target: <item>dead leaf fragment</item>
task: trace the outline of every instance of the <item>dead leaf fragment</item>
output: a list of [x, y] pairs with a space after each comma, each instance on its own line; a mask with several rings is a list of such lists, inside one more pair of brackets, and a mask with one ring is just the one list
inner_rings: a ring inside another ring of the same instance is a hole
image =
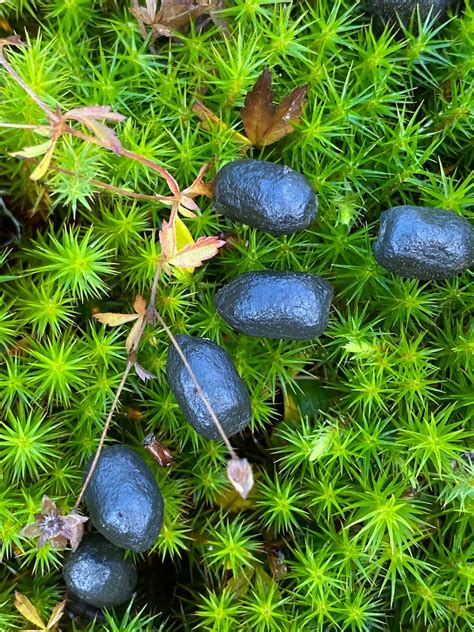
[[[135, 312], [134, 314], [125, 314], [109, 312], [93, 314], [93, 317], [101, 323], [113, 327], [118, 326], [130, 322], [135, 321], [127, 337], [125, 344], [128, 356], [136, 350], [141, 337], [143, 325], [147, 315], [147, 306], [146, 301], [142, 295], [136, 295], [133, 305]], [[141, 378], [139, 370], [137, 372]]]
[[67, 600], [63, 600], [56, 605], [51, 615], [47, 628], [49, 630], [54, 628], [54, 627], [59, 621], [63, 615], [65, 606], [66, 606]]
[[161, 0], [159, 10], [157, 0], [145, 0], [145, 6], [141, 6], [138, 0], [133, 0], [130, 11], [138, 21], [140, 31], [144, 39], [148, 38], [148, 29], [151, 33], [151, 43], [150, 50], [154, 53], [153, 43], [161, 36], [172, 38], [175, 32], [184, 33], [192, 20], [207, 14], [215, 24], [224, 30], [228, 27], [225, 22], [216, 15], [216, 11], [223, 8], [223, 0]]
[[139, 316], [130, 331], [127, 337], [126, 342], [126, 350], [128, 356], [137, 349], [141, 336], [143, 323], [146, 316]]
[[106, 313], [97, 313], [92, 316], [101, 323], [113, 327], [118, 326], [135, 320], [140, 317], [138, 313], [132, 314], [124, 314], [108, 312]]
[[26, 596], [22, 594], [15, 590], [15, 598], [14, 605], [17, 610], [22, 614], [24, 618], [35, 625], [40, 629], [44, 630], [46, 626], [43, 622], [36, 608], [32, 603]]
[[162, 227], [159, 232], [159, 238], [162, 251], [162, 254], [165, 259], [169, 259], [174, 255], [176, 248], [175, 241], [175, 233], [174, 228], [170, 222], [163, 220]]
[[254, 484], [252, 469], [247, 459], [232, 458], [228, 463], [227, 468], [227, 475], [230, 482], [244, 500], [246, 499]]
[[155, 375], [148, 371], [136, 361], [133, 364], [137, 375], [142, 381], [146, 383], [147, 381], [152, 379], [156, 379], [156, 375]]
[[134, 302], [133, 307], [136, 313], [141, 316], [145, 316], [146, 314], [147, 306], [146, 299], [142, 296], [138, 294], [135, 298]]
[[[55, 606], [48, 622], [45, 626], [36, 608], [26, 596], [15, 590], [15, 598], [14, 605], [23, 616], [27, 620], [37, 626], [39, 632], [51, 632], [56, 629], [56, 626], [63, 615], [66, 604], [66, 600], [61, 601]], [[28, 630], [24, 632], [37, 632]]]
[[[5, 46], [26, 46], [26, 44], [21, 40], [20, 36], [16, 35], [12, 35], [5, 38], [0, 38], [0, 50]], [[2, 50], [1, 56], [3, 56], [3, 52]]]
[[294, 124], [298, 122], [302, 113], [305, 102], [305, 98], [308, 87], [307, 85], [296, 87], [290, 94], [286, 96], [277, 108], [274, 104], [274, 93], [272, 87], [272, 75], [269, 69], [265, 68], [252, 89], [246, 96], [244, 108], [240, 111], [247, 136], [255, 146], [260, 147], [274, 143], [294, 131]]
[[143, 438], [142, 444], [150, 453], [159, 465], [166, 468], [171, 466], [173, 462], [173, 455], [171, 451], [157, 440], [154, 433], [150, 433]]

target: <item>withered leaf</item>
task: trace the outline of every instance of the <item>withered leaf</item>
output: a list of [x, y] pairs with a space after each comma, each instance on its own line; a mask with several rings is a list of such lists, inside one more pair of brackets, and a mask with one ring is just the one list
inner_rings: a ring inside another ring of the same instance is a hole
[[209, 15], [210, 19], [218, 26], [225, 28], [226, 24], [215, 16], [215, 12], [223, 7], [223, 0], [161, 0], [159, 10], [157, 6], [157, 0], [146, 0], [145, 5], [141, 7], [138, 0], [133, 0], [131, 12], [137, 20], [143, 37], [147, 38], [147, 28], [151, 30], [151, 38], [152, 44], [159, 36], [172, 37], [175, 32], [183, 33], [189, 25], [192, 18], [197, 18], [204, 15]]
[[145, 316], [146, 315], [147, 305], [145, 298], [139, 294], [137, 294], [134, 301], [133, 306], [135, 312], [141, 316]]
[[72, 119], [82, 123], [90, 130], [103, 146], [111, 150], [115, 153], [119, 153], [122, 147], [115, 131], [100, 121], [105, 120], [115, 122], [121, 122], [127, 119], [121, 114], [112, 111], [110, 106], [88, 106], [86, 107], [73, 109], [66, 113], [64, 120]]
[[[25, 46], [26, 44], [21, 40], [20, 36], [16, 35], [12, 35], [5, 38], [0, 38], [0, 51], [2, 50], [4, 46]], [[3, 52], [2, 51], [1, 56], [3, 56]]]
[[[44, 632], [55, 630], [58, 623], [64, 613], [64, 609], [66, 605], [66, 600], [59, 602], [54, 608], [48, 623], [45, 626], [36, 608], [26, 596], [15, 590], [15, 598], [14, 605], [25, 618], [32, 623], [37, 626], [38, 630]], [[27, 632], [35, 632], [33, 631], [24, 631]]]
[[52, 613], [47, 625], [47, 630], [52, 630], [57, 624], [63, 615], [67, 600], [63, 600], [56, 605]]
[[144, 437], [142, 444], [150, 453], [160, 466], [165, 468], [170, 467], [173, 462], [173, 455], [171, 451], [157, 440], [153, 432], [151, 432]]
[[109, 312], [105, 313], [97, 313], [92, 316], [101, 323], [113, 327], [118, 326], [135, 320], [139, 318], [139, 313], [131, 314], [124, 314]]
[[152, 379], [156, 379], [156, 375], [155, 375], [148, 371], [136, 361], [133, 364], [137, 375], [142, 381], [146, 383], [147, 381]]
[[32, 603], [26, 596], [22, 594], [15, 590], [15, 598], [14, 605], [17, 610], [22, 614], [24, 618], [35, 625], [39, 628], [44, 630], [46, 626], [43, 622], [36, 608]]
[[139, 316], [130, 331], [127, 337], [125, 346], [128, 356], [137, 349], [141, 336], [143, 323], [146, 316]]
[[[192, 111], [197, 115], [203, 124], [202, 126], [206, 130], [210, 130], [213, 124], [219, 129], [225, 132], [229, 131], [235, 139], [247, 145], [253, 144], [252, 143], [249, 138], [232, 129], [213, 112], [199, 100], [196, 100], [192, 107]], [[212, 198], [212, 186], [210, 189], [208, 183], [206, 192], [202, 193]]]
[[260, 147], [274, 143], [294, 131], [294, 124], [298, 122], [302, 113], [305, 103], [305, 98], [308, 87], [307, 85], [299, 86], [283, 99], [277, 108], [274, 103], [274, 93], [272, 87], [272, 75], [269, 69], [265, 68], [252, 89], [246, 96], [244, 108], [240, 111], [247, 137], [255, 146]]
[[228, 463], [227, 468], [227, 477], [233, 486], [244, 500], [246, 499], [252, 488], [254, 483], [252, 469], [247, 459], [232, 458]]

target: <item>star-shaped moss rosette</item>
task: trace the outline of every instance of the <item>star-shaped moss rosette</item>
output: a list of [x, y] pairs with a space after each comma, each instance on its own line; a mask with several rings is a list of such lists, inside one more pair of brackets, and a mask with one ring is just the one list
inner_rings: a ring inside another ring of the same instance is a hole
[[28, 525], [23, 528], [20, 533], [23, 537], [30, 538], [39, 537], [38, 543], [38, 547], [42, 547], [48, 540], [53, 547], [59, 549], [66, 548], [69, 541], [73, 552], [77, 549], [82, 539], [84, 531], [84, 524], [89, 518], [74, 512], [63, 517], [61, 511], [57, 508], [55, 503], [46, 496], [42, 498], [41, 511], [35, 515], [36, 521]]

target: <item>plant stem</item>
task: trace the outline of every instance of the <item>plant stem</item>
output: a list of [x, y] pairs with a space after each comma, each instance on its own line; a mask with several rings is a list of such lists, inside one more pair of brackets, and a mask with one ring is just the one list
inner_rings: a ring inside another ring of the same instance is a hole
[[[171, 203], [171, 198], [167, 196], [163, 196], [158, 194], [143, 194], [114, 186], [96, 179], [91, 179], [90, 183], [99, 188], [112, 193], [135, 199], [146, 201], [152, 201], [156, 202]], [[50, 165], [50, 169], [59, 173], [75, 177], [77, 177], [79, 173], [54, 165]]]
[[120, 396], [124, 388], [127, 379], [133, 364], [129, 359], [128, 361], [120, 383], [118, 387], [103, 429], [100, 437], [99, 444], [96, 450], [94, 457], [75, 504], [73, 508], [72, 512], [77, 512], [79, 506], [97, 465], [113, 416], [118, 404]]
[[6, 59], [3, 53], [4, 52], [0, 52], [0, 63], [7, 71], [12, 77], [29, 95], [37, 104], [47, 115], [49, 120], [53, 113], [44, 102], [24, 81], [17, 73], [14, 69]]
[[[137, 348], [147, 324], [156, 317], [176, 350], [198, 393], [208, 411], [224, 442], [232, 459], [239, 459], [227, 436], [212, 406], [202, 388], [195, 374], [174, 335], [156, 308], [156, 299], [159, 279], [161, 274], [161, 262], [157, 267], [153, 281], [147, 312], [148, 316], [144, 321], [135, 344], [135, 348]], [[129, 358], [123, 375], [114, 397], [113, 402], [102, 431], [97, 449], [90, 467], [72, 511], [77, 511], [95, 470], [109, 430], [121, 394], [125, 386], [129, 373], [135, 363]]]
[[[112, 405], [103, 428], [97, 449], [87, 475], [73, 509], [73, 511], [77, 511], [89, 483], [95, 470], [108, 433], [113, 416], [118, 404], [120, 396], [125, 386], [129, 373], [135, 363], [128, 357], [126, 367], [123, 375], [114, 397]], [[148, 308], [148, 312], [155, 307], [157, 291], [159, 278], [161, 274], [161, 264], [158, 264], [154, 277]], [[147, 320], [145, 318], [136, 341], [135, 346], [137, 348], [147, 324]]]

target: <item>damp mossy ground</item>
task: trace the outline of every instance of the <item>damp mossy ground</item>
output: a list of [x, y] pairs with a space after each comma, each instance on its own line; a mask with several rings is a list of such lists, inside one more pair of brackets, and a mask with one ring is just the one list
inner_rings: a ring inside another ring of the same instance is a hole
[[[159, 40], [152, 55], [126, 3], [118, 0], [8, 0], [0, 5], [2, 36], [15, 29], [30, 46], [5, 52], [20, 75], [52, 108], [109, 105], [129, 118], [117, 128], [123, 145], [164, 165], [185, 188], [205, 162], [214, 161], [210, 176], [227, 161], [243, 156], [239, 111], [250, 88], [266, 66], [272, 68], [277, 97], [308, 82], [308, 104], [294, 134], [263, 150], [248, 150], [246, 156], [283, 163], [304, 174], [319, 195], [318, 219], [312, 229], [277, 238], [224, 219], [202, 198], [199, 218], [185, 221], [194, 236], [227, 234], [231, 246], [191, 276], [162, 278], [157, 307], [174, 332], [208, 337], [229, 351], [252, 396], [253, 427], [233, 443], [254, 464], [255, 490], [245, 503], [237, 500], [225, 478], [225, 446], [201, 438], [183, 419], [165, 379], [168, 340], [160, 327], [146, 329], [139, 354], [141, 364], [157, 378], [145, 384], [131, 377], [109, 438], [139, 449], [143, 436], [152, 431], [174, 454], [173, 466], [163, 470], [142, 451], [157, 477], [165, 502], [165, 523], [153, 550], [135, 558], [139, 574], [138, 595], [129, 611], [115, 610], [105, 624], [82, 619], [81, 629], [135, 631], [155, 629], [233, 631], [368, 630], [465, 631], [473, 626], [470, 588], [472, 584], [472, 411], [473, 295], [469, 272], [437, 283], [397, 278], [377, 265], [371, 251], [383, 210], [405, 204], [446, 208], [472, 219], [474, 196], [473, 157], [474, 14], [472, 0], [446, 24], [423, 23], [416, 32], [374, 34], [361, 5], [348, 0], [308, 2], [228, 1], [228, 38], [214, 25], [201, 32], [192, 29], [178, 41]], [[10, 154], [42, 140], [28, 129], [0, 128], [0, 190], [11, 213], [21, 222], [21, 239], [1, 252], [0, 291], [0, 555], [0, 631], [29, 627], [12, 604], [15, 589], [29, 597], [46, 620], [65, 592], [60, 573], [65, 553], [20, 537], [21, 528], [32, 521], [45, 494], [70, 511], [79, 492], [84, 467], [93, 452], [124, 368], [127, 327], [107, 330], [91, 319], [96, 311], [129, 311], [137, 292], [148, 296], [159, 251], [157, 231], [169, 208], [95, 191], [93, 178], [142, 193], [167, 193], [163, 180], [143, 166], [76, 139], [61, 139], [53, 163], [75, 175], [50, 171], [40, 183], [28, 179], [33, 167]], [[212, 304], [216, 290], [240, 273], [260, 269], [309, 271], [328, 279], [335, 291], [328, 330], [315, 341], [279, 341], [241, 336], [224, 323]], [[16, 83], [0, 70], [0, 121], [24, 124], [45, 123], [44, 114]], [[227, 125], [204, 128], [191, 109], [197, 97]], [[304, 384], [306, 417], [295, 412], [299, 384]], [[66, 616], [60, 626], [75, 628]]]

